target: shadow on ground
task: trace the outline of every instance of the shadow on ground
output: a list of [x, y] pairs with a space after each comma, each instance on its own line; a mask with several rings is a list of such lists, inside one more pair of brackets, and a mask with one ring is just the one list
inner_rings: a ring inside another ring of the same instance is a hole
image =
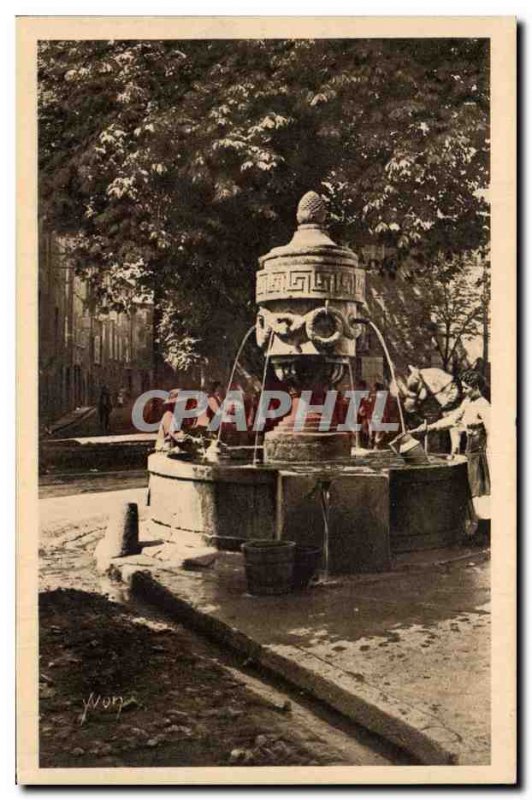
[[95, 593], [73, 589], [58, 589], [40, 594], [40, 767], [194, 766], [239, 764], [254, 765], [323, 765], [339, 763], [338, 758], [319, 742], [301, 734], [291, 718], [290, 708], [275, 708], [241, 684], [232, 674], [214, 659], [206, 657], [189, 631], [137, 615], [126, 607]]

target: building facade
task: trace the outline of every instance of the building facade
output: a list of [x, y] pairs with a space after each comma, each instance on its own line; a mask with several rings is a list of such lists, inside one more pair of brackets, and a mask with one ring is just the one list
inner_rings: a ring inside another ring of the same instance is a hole
[[63, 240], [45, 230], [41, 230], [39, 240], [39, 396], [40, 424], [45, 425], [78, 407], [95, 405], [104, 383], [113, 395], [124, 390], [132, 398], [153, 386], [153, 306], [147, 302], [136, 302], [131, 313], [109, 312], [105, 314], [92, 310], [89, 284], [74, 274], [65, 257]]

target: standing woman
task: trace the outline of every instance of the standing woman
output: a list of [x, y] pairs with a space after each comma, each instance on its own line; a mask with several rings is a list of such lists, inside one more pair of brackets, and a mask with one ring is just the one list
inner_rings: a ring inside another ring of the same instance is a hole
[[447, 416], [425, 427], [421, 425], [410, 433], [419, 434], [429, 431], [449, 429], [455, 427], [466, 434], [467, 439], [465, 453], [467, 457], [468, 477], [473, 506], [477, 524], [477, 532], [484, 540], [489, 540], [491, 515], [489, 506], [490, 488], [489, 451], [490, 419], [491, 405], [482, 394], [484, 383], [482, 375], [474, 369], [467, 369], [460, 377], [464, 399], [459, 407]]

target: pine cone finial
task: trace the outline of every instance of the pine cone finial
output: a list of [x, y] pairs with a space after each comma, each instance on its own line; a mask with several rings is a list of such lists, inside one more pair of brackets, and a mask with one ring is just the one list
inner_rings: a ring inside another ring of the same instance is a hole
[[297, 221], [299, 225], [308, 224], [320, 225], [324, 223], [327, 213], [325, 204], [322, 198], [315, 191], [309, 191], [300, 199], [297, 209]]

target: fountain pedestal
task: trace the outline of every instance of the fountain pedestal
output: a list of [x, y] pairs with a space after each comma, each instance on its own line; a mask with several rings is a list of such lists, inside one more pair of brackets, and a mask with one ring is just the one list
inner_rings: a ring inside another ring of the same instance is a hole
[[394, 553], [449, 546], [459, 542], [463, 534], [463, 524], [467, 511], [467, 463], [463, 456], [450, 462], [434, 456], [427, 466], [407, 466], [390, 456], [390, 463], [374, 469], [357, 465], [332, 467], [328, 469], [269, 465], [259, 466], [230, 464], [206, 465], [169, 458], [157, 452], [149, 457], [151, 519], [154, 526], [153, 536], [173, 543], [192, 531], [201, 539], [224, 550], [238, 550], [242, 542], [258, 538], [286, 538], [304, 544], [322, 546], [324, 529], [319, 487], [324, 479], [330, 482], [329, 547], [329, 568], [332, 573], [378, 572], [388, 570]]
[[333, 421], [333, 429], [324, 431], [320, 429], [322, 422], [322, 414], [315, 412], [307, 413], [304, 424], [298, 429], [297, 414], [301, 399], [297, 395], [293, 398], [291, 411], [273, 430], [265, 435], [264, 442], [264, 462], [269, 463], [309, 463], [316, 464], [328, 462], [336, 462], [349, 459], [352, 441], [350, 433], [337, 431]]

